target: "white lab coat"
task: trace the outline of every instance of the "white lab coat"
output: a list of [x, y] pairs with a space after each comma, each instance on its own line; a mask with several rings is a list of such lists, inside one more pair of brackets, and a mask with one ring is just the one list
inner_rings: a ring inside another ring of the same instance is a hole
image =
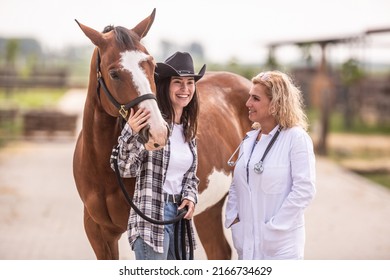
[[[311, 138], [302, 128], [296, 127], [282, 130], [264, 160], [264, 171], [260, 174], [254, 173], [254, 164], [260, 160], [269, 142], [277, 130], [278, 126], [268, 135], [262, 135], [261, 139], [254, 148], [252, 156], [250, 154], [259, 131], [255, 130], [248, 132], [239, 152], [240, 157], [235, 166], [233, 179], [229, 192], [226, 212], [225, 227], [231, 227], [234, 246], [237, 251], [239, 259], [303, 259], [305, 239], [304, 216], [304, 210], [311, 202], [315, 194], [315, 157]], [[238, 216], [241, 221], [231, 226], [232, 222]], [[248, 169], [249, 179], [248, 185], [247, 170], [248, 159], [250, 160]]]

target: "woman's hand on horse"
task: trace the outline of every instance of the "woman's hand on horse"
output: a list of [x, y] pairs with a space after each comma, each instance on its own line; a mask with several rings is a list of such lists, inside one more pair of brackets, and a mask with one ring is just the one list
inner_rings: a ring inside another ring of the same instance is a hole
[[139, 108], [135, 113], [133, 108], [131, 108], [130, 111], [130, 115], [128, 121], [129, 124], [132, 130], [136, 133], [137, 133], [148, 124], [147, 121], [150, 117], [150, 111], [144, 108]]
[[192, 200], [184, 199], [181, 204], [178, 208], [179, 210], [182, 209], [187, 206], [188, 211], [187, 212], [185, 216], [183, 218], [188, 220], [192, 219], [193, 213], [194, 215], [195, 206], [194, 202], [190, 201]]

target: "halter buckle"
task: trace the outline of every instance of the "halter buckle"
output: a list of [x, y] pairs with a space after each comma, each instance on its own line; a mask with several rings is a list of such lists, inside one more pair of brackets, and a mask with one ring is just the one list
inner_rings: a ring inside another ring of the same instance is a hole
[[121, 105], [119, 110], [119, 114], [126, 120], [127, 119], [128, 111], [127, 109], [126, 111], [125, 105]]

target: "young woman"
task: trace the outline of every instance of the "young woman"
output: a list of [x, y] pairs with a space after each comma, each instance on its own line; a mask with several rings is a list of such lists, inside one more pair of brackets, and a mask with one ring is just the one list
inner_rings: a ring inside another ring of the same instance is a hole
[[303, 259], [305, 238], [304, 217], [304, 210], [311, 202], [315, 194], [315, 158], [312, 141], [306, 131], [307, 127], [306, 117], [303, 110], [301, 93], [286, 74], [276, 71], [261, 73], [253, 78], [248, 100], [246, 104], [249, 111], [249, 119], [257, 125], [257, 129], [250, 131], [242, 143], [237, 161], [235, 165], [233, 181], [230, 187], [226, 212], [225, 226], [232, 229], [233, 242], [238, 254], [238, 259]]
[[[122, 177], [136, 177], [136, 186], [133, 201], [147, 217], [158, 220], [170, 220], [176, 217], [178, 210], [187, 207], [188, 211], [184, 218], [190, 220], [192, 218], [197, 201], [199, 180], [196, 175], [197, 165], [197, 152], [196, 139], [198, 115], [198, 99], [196, 91], [196, 83], [205, 74], [205, 66], [195, 75], [192, 57], [188, 53], [176, 52], [163, 63], [158, 63], [155, 72], [157, 92], [157, 99], [161, 112], [170, 126], [171, 134], [167, 144], [163, 149], [155, 151], [146, 151], [143, 145], [138, 141], [139, 131], [146, 126], [151, 112], [140, 109], [136, 112], [131, 111], [130, 116], [118, 140], [118, 146], [114, 148], [111, 160], [111, 167], [118, 156], [118, 165]], [[139, 216], [131, 209], [128, 226], [128, 239], [137, 260], [157, 259], [155, 260], [175, 259], [174, 242], [174, 225], [158, 225], [150, 223]], [[191, 241], [195, 244], [194, 234]]]

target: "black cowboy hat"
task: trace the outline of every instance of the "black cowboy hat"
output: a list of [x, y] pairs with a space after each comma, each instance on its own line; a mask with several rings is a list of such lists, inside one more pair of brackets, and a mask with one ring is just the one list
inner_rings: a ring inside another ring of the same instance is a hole
[[174, 76], [187, 77], [194, 77], [195, 81], [197, 81], [202, 78], [206, 70], [206, 66], [205, 63], [197, 75], [194, 71], [193, 59], [190, 54], [186, 52], [177, 52], [173, 54], [173, 55], [166, 59], [164, 63], [157, 63], [157, 68], [156, 66], [155, 72], [156, 78], [161, 79]]

